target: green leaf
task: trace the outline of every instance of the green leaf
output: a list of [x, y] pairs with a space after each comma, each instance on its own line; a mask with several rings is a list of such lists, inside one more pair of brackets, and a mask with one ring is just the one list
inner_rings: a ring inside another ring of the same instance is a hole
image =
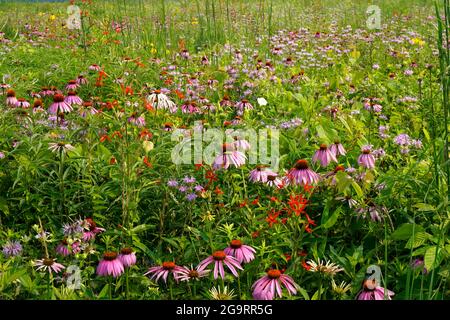
[[142, 224], [137, 226], [132, 229], [131, 230], [132, 233], [138, 233], [154, 228], [155, 226], [150, 225], [146, 224]]
[[439, 266], [443, 258], [442, 250], [436, 246], [432, 246], [427, 249], [425, 253], [424, 260], [425, 268], [429, 271]]
[[416, 234], [423, 231], [423, 227], [419, 225], [409, 224], [411, 223], [407, 223], [403, 224], [392, 233], [391, 237], [395, 240], [406, 240], [412, 237], [414, 231]]
[[323, 227], [327, 229], [332, 227], [336, 223], [338, 218], [340, 215], [342, 211], [342, 207], [338, 207], [331, 216], [331, 217], [327, 219], [327, 220], [323, 225]]
[[363, 192], [361, 188], [356, 182], [352, 181], [352, 183], [351, 184], [356, 193], [357, 193], [358, 197], [363, 197]]
[[300, 293], [304, 298], [306, 300], [310, 300], [310, 298], [306, 290], [300, 287], [297, 287], [297, 288]]
[[429, 204], [423, 203], [418, 203], [413, 206], [414, 207], [418, 209], [418, 211], [435, 211], [436, 209], [435, 207]]
[[99, 292], [98, 298], [101, 299], [107, 297], [109, 294], [109, 284], [106, 284], [100, 293]]
[[430, 236], [428, 233], [424, 232], [416, 232], [414, 236], [411, 236], [411, 237], [408, 241], [405, 247], [409, 249], [414, 249], [422, 245], [428, 240]]
[[9, 215], [9, 207], [8, 207], [6, 199], [2, 198], [0, 198], [0, 211], [2, 211], [5, 215]]

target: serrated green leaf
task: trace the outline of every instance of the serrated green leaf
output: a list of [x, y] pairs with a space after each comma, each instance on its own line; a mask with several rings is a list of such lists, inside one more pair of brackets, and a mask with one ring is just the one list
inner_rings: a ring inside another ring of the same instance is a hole
[[442, 252], [441, 248], [439, 248], [436, 246], [430, 246], [426, 251], [424, 257], [424, 262], [425, 268], [429, 271], [439, 266], [443, 258]]

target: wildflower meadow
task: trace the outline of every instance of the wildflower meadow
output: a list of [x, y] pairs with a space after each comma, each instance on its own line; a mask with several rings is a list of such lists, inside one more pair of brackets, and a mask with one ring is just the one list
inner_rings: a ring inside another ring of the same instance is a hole
[[449, 300], [450, 294], [449, 184], [450, 0], [410, 0], [337, 1], [325, 0], [142, 0], [0, 1], [0, 300]]

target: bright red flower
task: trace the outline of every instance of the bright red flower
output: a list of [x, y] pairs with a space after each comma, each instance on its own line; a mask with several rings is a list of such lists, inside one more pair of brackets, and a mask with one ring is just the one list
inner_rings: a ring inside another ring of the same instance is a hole
[[288, 203], [289, 206], [291, 210], [293, 210], [297, 216], [304, 212], [305, 209], [308, 202], [308, 200], [303, 197], [303, 195], [299, 194], [301, 195], [291, 195], [289, 200]]

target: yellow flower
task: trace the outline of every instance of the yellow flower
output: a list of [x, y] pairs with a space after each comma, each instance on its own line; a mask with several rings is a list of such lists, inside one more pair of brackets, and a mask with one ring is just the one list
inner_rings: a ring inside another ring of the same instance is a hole
[[153, 48], [149, 51], [153, 54], [154, 54], [158, 51], [154, 48]]
[[52, 15], [48, 18], [52, 21], [54, 21], [56, 18], [56, 16], [54, 15]]
[[413, 44], [418, 45], [422, 47], [426, 42], [423, 40], [419, 38], [413, 38], [412, 41]]

